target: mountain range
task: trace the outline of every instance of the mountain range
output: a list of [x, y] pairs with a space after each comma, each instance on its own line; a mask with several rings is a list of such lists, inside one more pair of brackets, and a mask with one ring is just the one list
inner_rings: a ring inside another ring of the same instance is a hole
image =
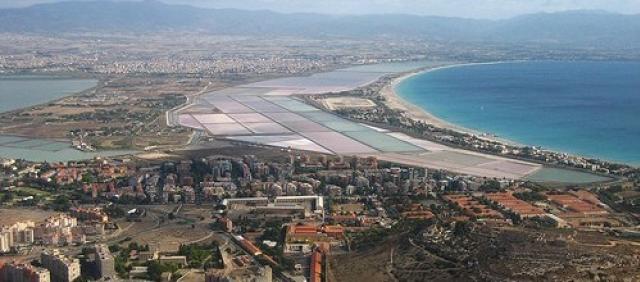
[[36, 5], [24, 8], [0, 9], [0, 32], [35, 33], [102, 32], [199, 32], [224, 35], [298, 36], [313, 37], [350, 37], [363, 38], [376, 37], [399, 38], [414, 38], [444, 41], [469, 42], [489, 42], [519, 44], [551, 44], [557, 46], [588, 48], [640, 48], [640, 15], [626, 15], [586, 10], [525, 15], [503, 20], [487, 20], [395, 14], [365, 15], [331, 15], [300, 13], [287, 14], [263, 10], [256, 11], [229, 9], [208, 9], [182, 5], [171, 5], [152, 0], [130, 2], [94, 1], [63, 2]]

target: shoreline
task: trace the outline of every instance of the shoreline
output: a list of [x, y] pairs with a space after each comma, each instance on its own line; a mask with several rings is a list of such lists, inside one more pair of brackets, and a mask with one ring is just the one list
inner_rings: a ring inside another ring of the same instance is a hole
[[399, 95], [396, 88], [402, 82], [415, 76], [439, 70], [450, 68], [477, 65], [488, 65], [495, 64], [508, 63], [510, 62], [496, 61], [498, 62], [476, 63], [464, 63], [440, 66], [414, 71], [408, 73], [394, 79], [388, 84], [381, 89], [380, 93], [385, 99], [385, 104], [392, 109], [403, 111], [412, 119], [430, 124], [434, 126], [476, 136], [478, 138], [489, 141], [502, 143], [507, 145], [518, 146], [524, 146], [524, 145], [511, 140], [501, 138], [497, 136], [490, 135], [484, 132], [464, 127], [447, 121], [438, 117], [424, 109], [411, 103]]
[[[524, 144], [477, 130], [464, 127], [450, 122], [438, 117], [426, 110], [413, 104], [404, 98], [400, 96], [396, 88], [399, 84], [412, 77], [423, 74], [443, 69], [468, 66], [481, 65], [488, 65], [527, 62], [524, 60], [519, 60], [515, 61], [500, 61], [480, 63], [462, 63], [433, 67], [412, 71], [395, 78], [381, 89], [380, 93], [385, 99], [385, 103], [388, 107], [405, 112], [409, 118], [427, 123], [437, 127], [475, 136], [475, 137], [488, 141], [500, 143], [505, 145], [521, 147], [530, 146], [537, 146], [533, 145]], [[615, 164], [623, 164], [632, 167], [640, 167], [640, 164], [604, 159], [599, 157], [587, 156], [578, 153], [564, 152], [551, 148], [542, 148], [543, 151], [558, 153], [584, 158], [592, 158]]]

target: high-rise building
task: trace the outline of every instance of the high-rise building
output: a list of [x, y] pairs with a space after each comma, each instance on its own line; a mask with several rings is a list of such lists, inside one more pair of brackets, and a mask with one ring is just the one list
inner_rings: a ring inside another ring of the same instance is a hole
[[48, 270], [41, 268], [36, 268], [30, 265], [22, 264], [4, 264], [0, 262], [0, 282], [51, 282], [50, 273]]
[[9, 230], [0, 229], [0, 253], [5, 253], [10, 252], [12, 245], [12, 232]]
[[14, 230], [13, 237], [14, 244], [19, 244], [30, 245], [34, 243], [34, 229], [32, 228], [27, 228], [23, 229], [18, 229]]
[[94, 261], [97, 278], [116, 278], [115, 267], [115, 260], [113, 256], [106, 245], [95, 245], [94, 250], [95, 259]]
[[22, 222], [18, 222], [8, 226], [0, 226], [0, 253], [5, 253], [10, 251], [12, 247], [23, 245], [29, 245], [33, 244], [35, 239], [34, 232], [35, 223], [31, 221], [26, 221]]
[[48, 269], [51, 275], [51, 280], [58, 282], [70, 282], [81, 276], [80, 268], [80, 264], [78, 259], [73, 259], [61, 254], [59, 250], [55, 249], [50, 252], [42, 252], [41, 257], [42, 264], [44, 268]]

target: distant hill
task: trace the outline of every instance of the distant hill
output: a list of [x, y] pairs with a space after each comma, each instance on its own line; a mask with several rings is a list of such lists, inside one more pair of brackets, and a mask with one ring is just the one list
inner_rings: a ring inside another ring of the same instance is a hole
[[573, 11], [560, 13], [526, 15], [503, 21], [490, 30], [486, 38], [516, 42], [537, 41], [537, 42], [576, 45], [588, 47], [599, 47], [638, 48], [640, 44], [640, 15], [625, 15], [594, 11]]
[[9, 9], [0, 9], [0, 32], [20, 32], [47, 33], [83, 31], [112, 32], [198, 31], [214, 34], [237, 35], [271, 35], [359, 37], [387, 37], [394, 38], [405, 37], [449, 41], [484, 41], [518, 43], [538, 43], [562, 45], [574, 47], [623, 48], [640, 48], [640, 15], [624, 15], [593, 11], [576, 11], [557, 13], [532, 14], [499, 21], [394, 14], [386, 15], [342, 16], [311, 14], [286, 14], [267, 11], [251, 11], [228, 9], [206, 9], [180, 5], [169, 5], [156, 1], [149, 0], [140, 2], [113, 2], [107, 1], [85, 2], [66, 2], [37, 5], [25, 8]]

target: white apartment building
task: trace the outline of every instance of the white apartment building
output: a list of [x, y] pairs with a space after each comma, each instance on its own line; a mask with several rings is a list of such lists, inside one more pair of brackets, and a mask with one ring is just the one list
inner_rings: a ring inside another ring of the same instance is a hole
[[67, 282], [73, 281], [81, 275], [80, 268], [80, 264], [78, 259], [70, 258], [60, 253], [60, 251], [56, 249], [49, 252], [43, 252], [41, 255], [41, 261], [44, 268], [48, 269], [51, 275], [51, 279], [54, 281]]

